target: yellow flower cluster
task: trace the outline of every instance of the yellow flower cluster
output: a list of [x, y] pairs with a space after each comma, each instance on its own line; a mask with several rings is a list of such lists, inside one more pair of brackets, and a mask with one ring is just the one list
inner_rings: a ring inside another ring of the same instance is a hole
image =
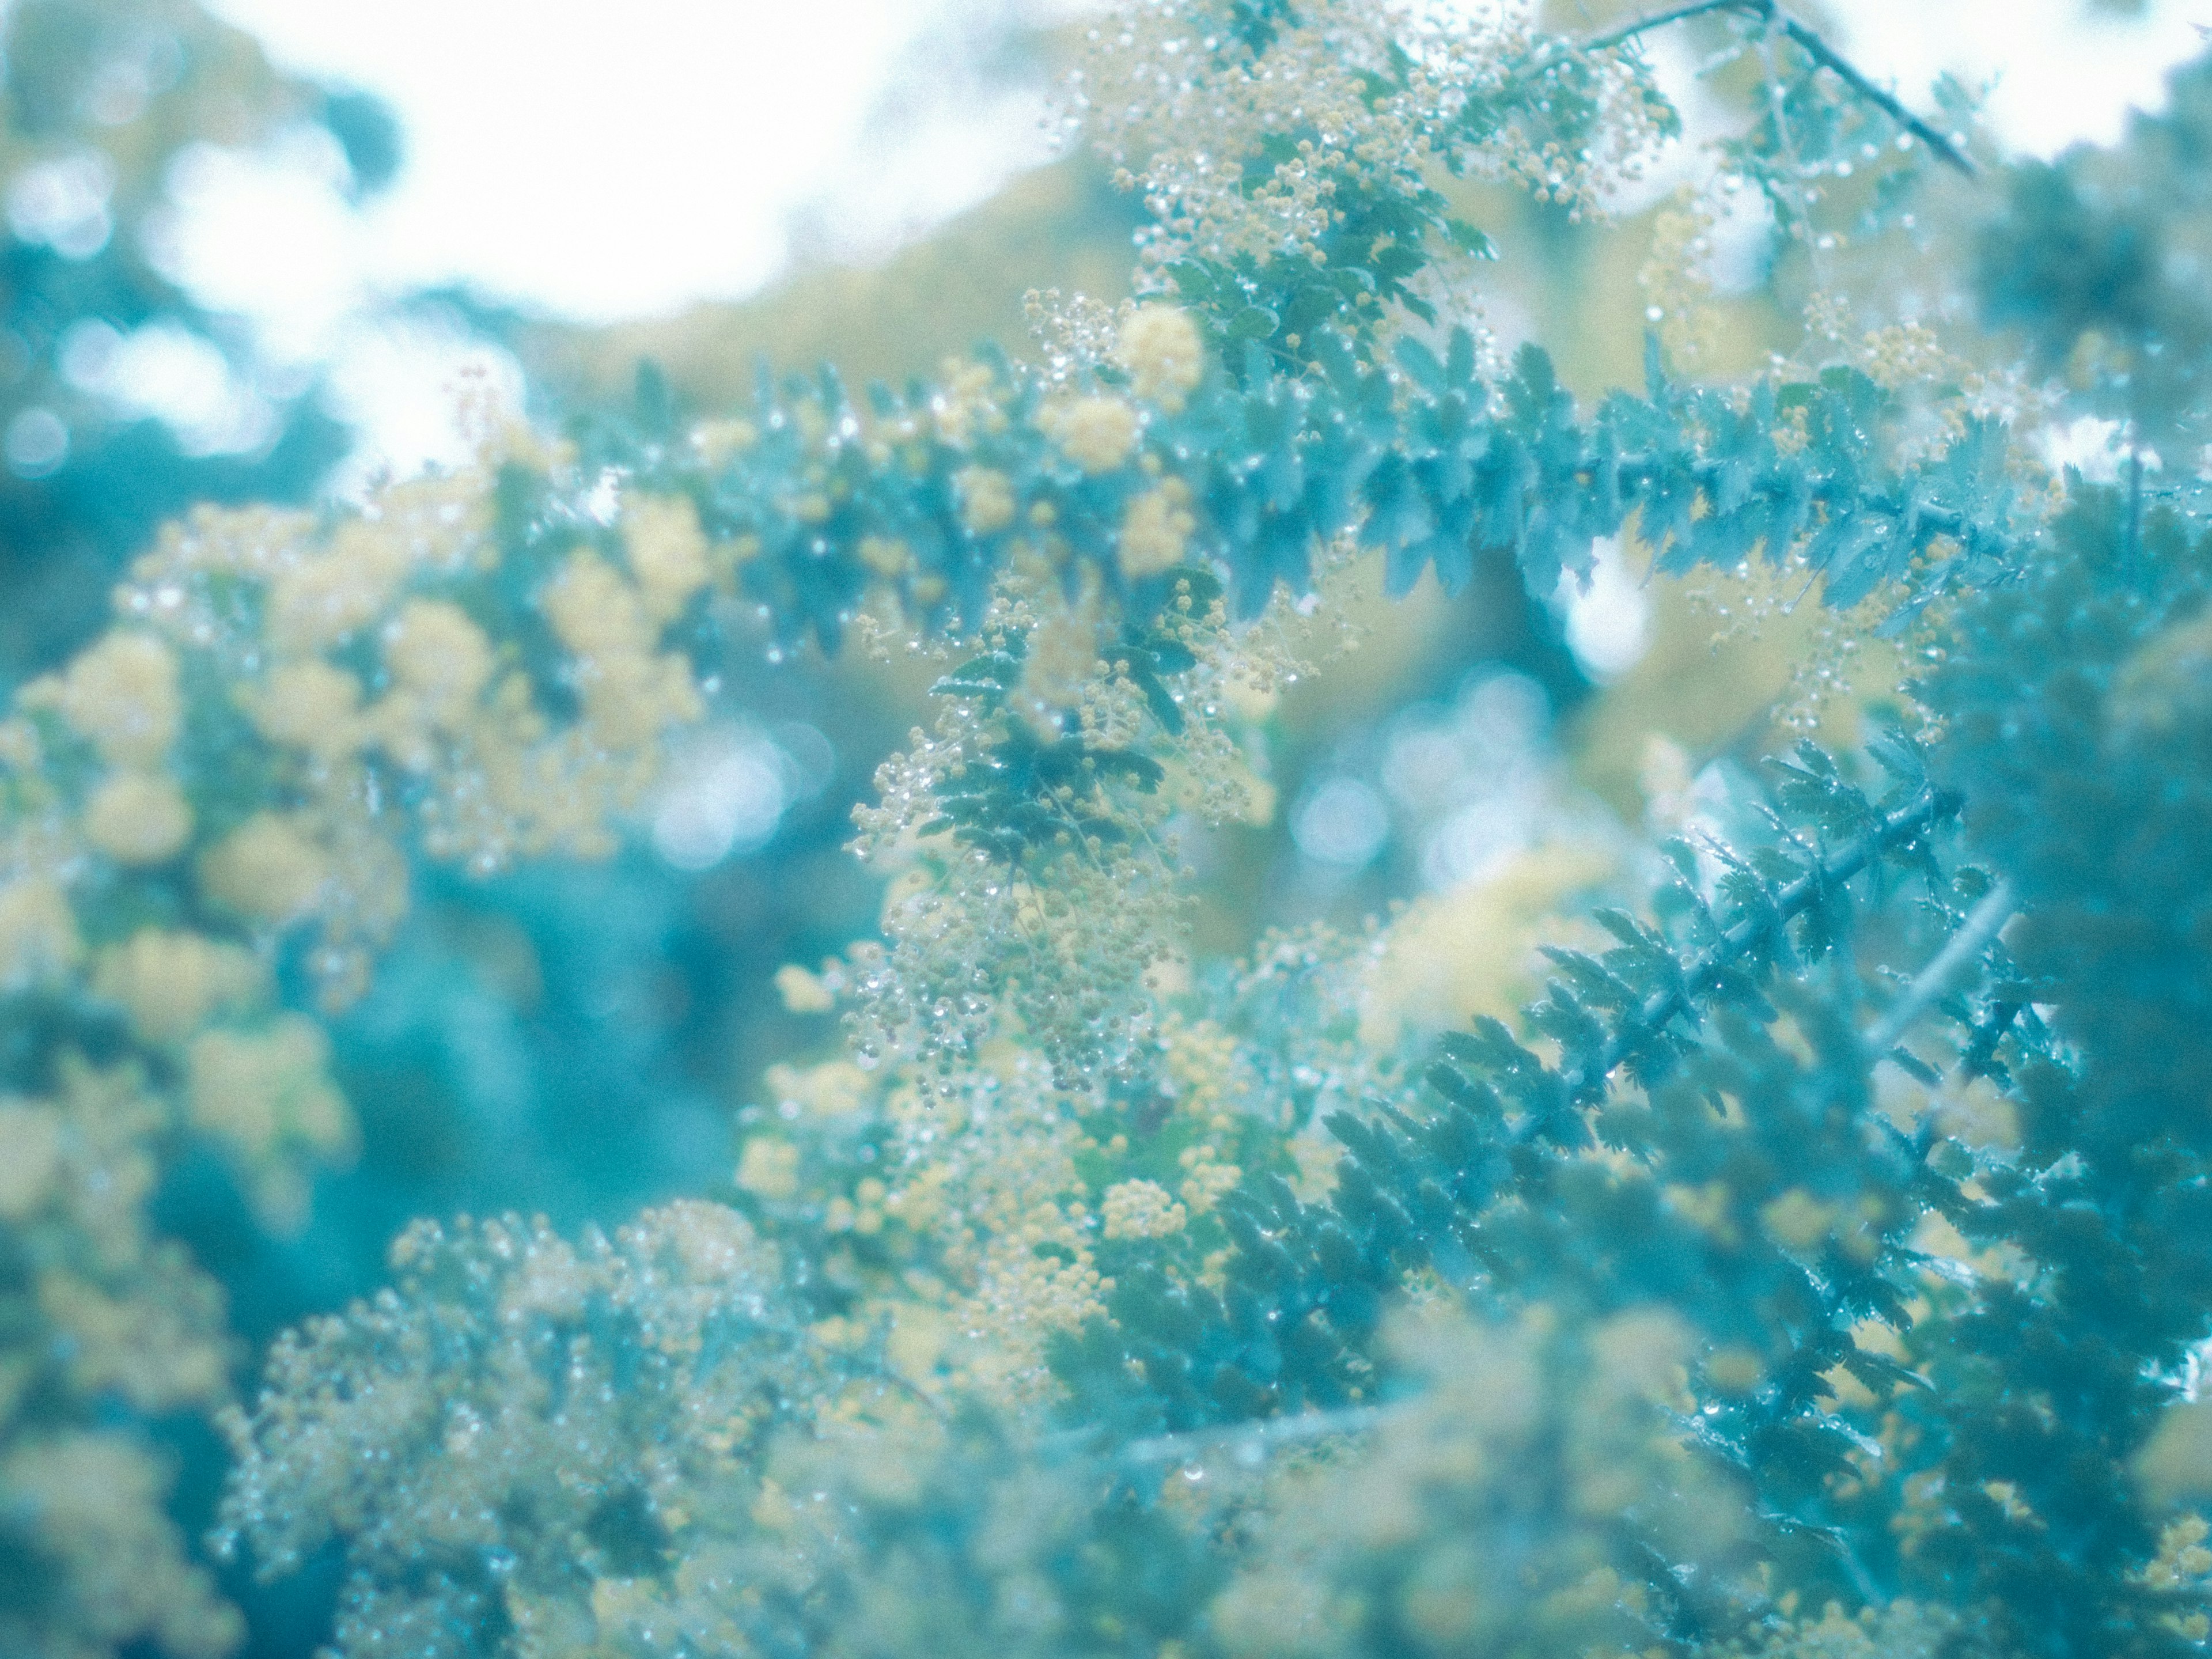
[[[0, 1650], [96, 1656], [149, 1638], [180, 1659], [217, 1659], [237, 1645], [242, 1626], [163, 1511], [170, 1478], [162, 1456], [126, 1426], [38, 1428], [26, 1404], [74, 1395], [109, 1398], [147, 1415], [210, 1409], [227, 1393], [229, 1360], [219, 1288], [153, 1237], [144, 1208], [159, 1177], [154, 1152], [168, 1116], [133, 1066], [100, 1069], [64, 1053], [50, 1096], [0, 1102], [0, 1216], [26, 1276], [12, 1316], [22, 1324], [0, 1372], [0, 1414], [11, 1430], [0, 1442], [0, 1509], [38, 1519], [25, 1568], [38, 1573], [51, 1596], [0, 1609]], [[61, 1632], [45, 1622], [46, 1607], [70, 1608], [91, 1623]]]
[[1124, 464], [1135, 450], [1142, 430], [1137, 411], [1127, 401], [1109, 395], [1057, 399], [1046, 404], [1038, 416], [1039, 427], [1084, 473], [1095, 476], [1115, 471]]
[[58, 880], [46, 874], [19, 878], [0, 887], [0, 991], [18, 991], [60, 980], [82, 957], [84, 947], [65, 890]]
[[1185, 311], [1170, 305], [1153, 303], [1139, 307], [1121, 326], [1115, 344], [1115, 359], [1127, 373], [1135, 395], [1172, 412], [1180, 409], [1188, 393], [1198, 386], [1204, 371], [1204, 346], [1197, 326]]
[[1124, 575], [1133, 580], [1159, 574], [1184, 562], [1196, 520], [1189, 509], [1190, 492], [1182, 480], [1170, 477], [1152, 489], [1131, 498], [1125, 512], [1117, 548], [1117, 561]]
[[328, 1078], [329, 1045], [321, 1026], [301, 1015], [276, 1015], [258, 1029], [213, 1028], [193, 1036], [185, 1052], [187, 1110], [191, 1125], [235, 1148], [243, 1164], [258, 1176], [252, 1192], [258, 1209], [272, 1228], [283, 1229], [304, 1219], [307, 1194], [303, 1169], [350, 1155], [356, 1134], [351, 1112]]
[[[1336, 197], [1346, 185], [1416, 191], [1435, 165], [1522, 182], [1540, 198], [1585, 211], [1640, 173], [1669, 128], [1667, 115], [1630, 63], [1613, 52], [1553, 62], [1537, 73], [1571, 74], [1604, 107], [1595, 142], [1568, 145], [1548, 130], [1543, 90], [1508, 86], [1536, 41], [1527, 7], [1402, 9], [1340, 0], [1316, 0], [1269, 31], [1265, 46], [1252, 49], [1221, 7], [1206, 0], [1143, 0], [1112, 25], [1092, 28], [1078, 101], [1120, 183], [1142, 191], [1158, 228], [1142, 256], [1157, 270], [1188, 252], [1212, 260], [1323, 259], [1322, 240], [1345, 217]], [[1505, 112], [1507, 118], [1467, 125], [1457, 118], [1476, 99]]]
[[1186, 1208], [1155, 1182], [1135, 1178], [1109, 1186], [1101, 1197], [1102, 1236], [1109, 1240], [1128, 1238], [1154, 1238], [1171, 1236], [1182, 1231], [1188, 1217]]
[[963, 523], [971, 533], [980, 536], [995, 533], [1011, 526], [1016, 518], [1017, 504], [1012, 479], [1005, 473], [992, 468], [973, 466], [963, 469], [953, 476], [953, 487], [961, 506]]
[[176, 657], [166, 642], [149, 633], [123, 629], [109, 635], [81, 654], [62, 675], [32, 683], [18, 697], [25, 710], [52, 709], [73, 734], [88, 743], [108, 769], [93, 788], [84, 807], [82, 830], [91, 847], [127, 867], [155, 866], [169, 860], [187, 844], [192, 829], [192, 811], [166, 764], [183, 727], [184, 708]]
[[1082, 1135], [1067, 1097], [1054, 1088], [1048, 1066], [1012, 1044], [1003, 1044], [963, 1079], [956, 1093], [927, 1098], [911, 1089], [893, 1095], [890, 1109], [903, 1154], [902, 1174], [882, 1203], [884, 1212], [929, 1239], [951, 1291], [951, 1339], [934, 1358], [943, 1380], [979, 1387], [1008, 1401], [1028, 1401], [1049, 1389], [1043, 1356], [1047, 1339], [1103, 1311], [1099, 1298], [1106, 1287], [1093, 1263], [1085, 1191], [1074, 1162]]
[[[466, 469], [390, 486], [327, 532], [303, 514], [202, 511], [167, 532], [121, 597], [132, 622], [24, 700], [32, 711], [50, 707], [117, 769], [85, 803], [80, 831], [94, 848], [132, 866], [165, 862], [191, 844], [195, 810], [161, 767], [186, 716], [179, 690], [179, 653], [204, 653], [227, 693], [271, 748], [279, 788], [200, 850], [192, 867], [204, 897], [251, 926], [277, 929], [313, 920], [325, 938], [312, 963], [331, 1002], [359, 994], [370, 957], [407, 906], [404, 835], [417, 829], [429, 854], [488, 872], [521, 855], [609, 851], [611, 818], [637, 805], [656, 781], [666, 733], [698, 718], [703, 706], [687, 661], [659, 647], [659, 633], [735, 562], [734, 550], [718, 561], [688, 497], [632, 496], [620, 503], [624, 569], [580, 547], [556, 568], [537, 599], [550, 630], [567, 654], [558, 671], [583, 711], [580, 720], [560, 722], [501, 634], [492, 490], [501, 465], [533, 465], [557, 476], [568, 459], [510, 432]], [[385, 805], [402, 780], [415, 802], [410, 825]], [[360, 667], [365, 648], [380, 669], [373, 692]]]
[[137, 1037], [149, 1046], [161, 1047], [183, 1042], [220, 1011], [235, 1011], [258, 1000], [266, 991], [266, 974], [260, 962], [243, 946], [191, 933], [166, 931], [149, 927], [99, 952], [90, 978], [93, 994], [122, 1007]]
[[969, 448], [978, 437], [1003, 432], [1010, 423], [1001, 403], [1002, 387], [998, 377], [988, 366], [949, 358], [942, 364], [940, 385], [930, 403], [930, 414], [939, 441], [955, 448]]

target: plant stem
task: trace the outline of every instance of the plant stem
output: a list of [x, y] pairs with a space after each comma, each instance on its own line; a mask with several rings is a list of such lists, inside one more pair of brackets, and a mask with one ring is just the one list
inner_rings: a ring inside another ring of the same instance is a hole
[[1893, 122], [1928, 147], [1944, 162], [1967, 176], [1977, 176], [1978, 167], [1951, 139], [1906, 108], [1894, 95], [1875, 83], [1833, 48], [1819, 33], [1779, 10], [1775, 0], [1693, 0], [1689, 3], [1668, 8], [1594, 35], [1581, 43], [1585, 51], [1598, 51], [1617, 46], [1644, 33], [1701, 15], [1731, 10], [1751, 14], [1771, 25], [1778, 24], [1788, 37], [1819, 66], [1830, 70], [1857, 94], [1883, 111]]

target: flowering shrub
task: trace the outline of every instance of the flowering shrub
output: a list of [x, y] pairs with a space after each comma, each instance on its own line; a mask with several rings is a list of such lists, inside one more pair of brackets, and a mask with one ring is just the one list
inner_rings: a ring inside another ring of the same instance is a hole
[[[179, 1409], [218, 1415], [235, 1459], [212, 1547], [272, 1576], [341, 1556], [343, 1655], [1038, 1654], [2166, 1654], [2205, 1643], [2212, 1456], [2193, 1382], [2212, 1305], [2205, 1173], [2208, 551], [2194, 483], [2160, 487], [2142, 447], [2191, 432], [2186, 260], [2146, 265], [2140, 294], [1995, 252], [1990, 306], [2045, 362], [2163, 362], [2141, 412], [2117, 370], [2088, 388], [2135, 447], [2124, 485], [2049, 476], [2014, 428], [2063, 402], [1964, 330], [1879, 321], [1881, 291], [1819, 295], [1802, 360], [1741, 381], [1680, 380], [1655, 335], [1645, 387], [1581, 410], [1535, 347], [1504, 362], [1464, 308], [1483, 236], [1455, 216], [1452, 174], [1511, 179], [1569, 214], [1598, 213], [1680, 126], [1643, 67], [1640, 28], [1569, 40], [1516, 19], [1445, 27], [1352, 3], [1188, 0], [1100, 24], [1078, 100], [1154, 218], [1128, 307], [1038, 296], [1044, 367], [988, 356], [857, 404], [828, 370], [695, 427], [604, 422], [562, 441], [485, 418], [473, 465], [380, 489], [355, 514], [204, 509], [167, 530], [121, 588], [112, 631], [21, 696], [0, 733], [0, 1017], [7, 1034], [0, 1525], [36, 1574], [0, 1587], [0, 1630], [26, 1651], [222, 1653], [237, 1626], [169, 1521], [144, 1425]], [[423, 869], [608, 854], [722, 691], [716, 654], [750, 611], [788, 646], [890, 635], [940, 656], [934, 720], [882, 769], [855, 849], [889, 876], [879, 938], [776, 980], [793, 1009], [848, 1014], [848, 1055], [775, 1067], [728, 1188], [571, 1241], [538, 1219], [418, 1224], [392, 1246], [392, 1287], [280, 1340], [236, 1405], [218, 1295], [151, 1223], [154, 1168], [185, 1135], [219, 1149], [272, 1228], [356, 1134], [318, 1019], [364, 994]], [[1588, 575], [1608, 538], [1679, 572], [1812, 586], [1850, 640], [1893, 640], [1914, 664], [1890, 730], [1794, 750], [1626, 835], [1344, 936], [1310, 930], [1209, 963], [1189, 938], [1186, 826], [1271, 815], [1263, 720], [1339, 570], [1375, 560], [1393, 593], [1505, 559], [1536, 595]], [[1677, 304], [1695, 231], [1749, 182], [1808, 252], [1902, 231], [1900, 204], [1975, 165], [1773, 4], [1711, 4], [1647, 26], [1705, 27], [1754, 71], [1753, 118], [1660, 234]], [[2195, 214], [2206, 70], [2116, 154], [2010, 178], [1986, 250], [2116, 237], [2081, 174], [2143, 176]], [[1824, 195], [1858, 158], [1867, 199]]]

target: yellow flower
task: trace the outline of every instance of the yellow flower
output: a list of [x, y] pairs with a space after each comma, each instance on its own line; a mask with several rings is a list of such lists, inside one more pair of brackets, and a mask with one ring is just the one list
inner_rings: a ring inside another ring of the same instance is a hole
[[362, 689], [356, 677], [314, 657], [275, 666], [260, 691], [249, 698], [249, 711], [259, 732], [270, 741], [301, 749], [326, 759], [352, 751], [361, 739], [357, 714]]
[[664, 624], [682, 612], [686, 604], [710, 579], [707, 543], [693, 500], [685, 495], [670, 497], [637, 497], [625, 503], [623, 532], [628, 562], [642, 594], [646, 611], [653, 621]]
[[1137, 395], [1170, 410], [1181, 409], [1186, 395], [1198, 386], [1204, 370], [1204, 347], [1197, 328], [1185, 312], [1170, 306], [1153, 304], [1139, 308], [1121, 328], [1115, 357], [1130, 374], [1132, 386]]
[[183, 708], [175, 657], [165, 642], [148, 634], [118, 631], [84, 652], [71, 664], [61, 683], [58, 701], [63, 717], [72, 728], [92, 743], [106, 760], [118, 766], [151, 766], [165, 757], [182, 726]]
[[718, 466], [750, 448], [758, 439], [757, 429], [749, 422], [738, 418], [703, 423], [692, 430], [690, 442], [708, 466]]
[[613, 568], [591, 551], [576, 551], [543, 595], [542, 605], [551, 628], [565, 647], [580, 657], [645, 655], [654, 643], [655, 631], [647, 622], [637, 592]]
[[279, 926], [296, 920], [314, 908], [331, 872], [323, 852], [292, 822], [271, 812], [256, 814], [201, 858], [198, 879], [204, 896], [243, 915]]
[[839, 1058], [802, 1069], [784, 1063], [769, 1066], [763, 1079], [780, 1105], [787, 1103], [815, 1115], [833, 1118], [849, 1115], [865, 1108], [873, 1091], [869, 1074], [853, 1061]]
[[1052, 404], [1041, 414], [1040, 425], [1086, 474], [1097, 475], [1115, 470], [1127, 460], [1139, 439], [1139, 425], [1135, 410], [1125, 401], [1110, 396], [1095, 396]]
[[295, 1142], [328, 1155], [349, 1149], [354, 1134], [351, 1111], [328, 1077], [328, 1042], [319, 1024], [302, 1016], [285, 1013], [257, 1031], [205, 1030], [190, 1042], [185, 1057], [189, 1115], [194, 1127], [223, 1138], [251, 1158], [264, 1158]]
[[798, 1192], [799, 1147], [787, 1140], [756, 1135], [744, 1143], [734, 1183], [742, 1189], [772, 1200], [788, 1200]]
[[1238, 1166], [1216, 1162], [1216, 1149], [1208, 1144], [1188, 1148], [1178, 1157], [1178, 1163], [1188, 1173], [1181, 1187], [1181, 1196], [1192, 1212], [1206, 1214], [1241, 1180], [1242, 1171]]
[[84, 948], [70, 904], [60, 884], [50, 878], [33, 877], [0, 885], [0, 989], [15, 991], [58, 976], [80, 960]]
[[787, 964], [778, 969], [772, 981], [786, 1009], [796, 1014], [829, 1012], [836, 1007], [836, 994], [819, 976], [797, 964]]
[[110, 776], [94, 792], [85, 808], [84, 831], [92, 846], [124, 865], [136, 866], [158, 865], [174, 856], [189, 842], [193, 821], [191, 809], [175, 781], [164, 775], [126, 770]]
[[0, 1162], [0, 1220], [21, 1222], [42, 1203], [60, 1167], [63, 1145], [61, 1115], [48, 1106], [0, 1104], [0, 1146], [7, 1150]]
[[1107, 1239], [1162, 1237], [1182, 1231], [1187, 1221], [1187, 1210], [1155, 1182], [1139, 1179], [1122, 1182], [1107, 1188], [1102, 1200], [1103, 1233]]
[[954, 475], [953, 484], [961, 502], [963, 523], [973, 534], [986, 535], [1005, 529], [1015, 520], [1017, 505], [1012, 481], [1005, 473], [988, 468], [970, 466]]
[[870, 536], [862, 538], [856, 552], [861, 562], [876, 574], [889, 579], [894, 579], [905, 573], [912, 562], [912, 556], [906, 543], [894, 538]]
[[1801, 1252], [1808, 1252], [1826, 1240], [1835, 1222], [1835, 1206], [1823, 1202], [1802, 1187], [1794, 1187], [1761, 1207], [1759, 1217], [1769, 1237], [1784, 1248]]
[[1166, 570], [1182, 562], [1196, 520], [1188, 510], [1189, 491], [1181, 480], [1170, 478], [1152, 490], [1131, 500], [1125, 512], [1118, 550], [1119, 562], [1124, 576], [1137, 580]]
[[481, 629], [459, 607], [446, 601], [415, 600], [404, 605], [385, 631], [382, 654], [396, 684], [411, 695], [424, 720], [437, 726], [458, 725], [491, 678], [494, 667], [492, 647]]
[[143, 928], [124, 944], [101, 951], [92, 977], [94, 994], [122, 1006], [137, 1036], [151, 1044], [179, 1041], [198, 1029], [216, 1009], [247, 1001], [261, 985], [261, 968], [251, 953], [236, 945], [220, 943], [198, 934]]
[[410, 562], [405, 543], [380, 525], [349, 520], [339, 527], [327, 552], [307, 556], [282, 573], [269, 588], [266, 629], [270, 645], [282, 655], [303, 655], [356, 633], [380, 615], [404, 579]]

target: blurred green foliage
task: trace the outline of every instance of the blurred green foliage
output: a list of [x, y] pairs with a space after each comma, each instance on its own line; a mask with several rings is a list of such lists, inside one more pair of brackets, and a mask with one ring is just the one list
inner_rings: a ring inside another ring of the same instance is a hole
[[[478, 463], [336, 513], [200, 514], [137, 568], [108, 639], [23, 693], [4, 737], [0, 1340], [0, 1647], [76, 1654], [624, 1655], [2184, 1654], [2209, 1639], [2203, 1185], [2208, 537], [2183, 454], [2195, 443], [2201, 67], [2118, 149], [1937, 183], [1906, 115], [1777, 7], [1697, 8], [1714, 91], [1749, 112], [1700, 185], [1620, 226], [1584, 222], [1675, 124], [1635, 54], [1507, 22], [1431, 34], [1350, 0], [1137, 5], [1086, 43], [1093, 119], [1144, 205], [1066, 161], [873, 272], [813, 272], [753, 305], [599, 333], [495, 317], [563, 439], [489, 427]], [[102, 583], [179, 502], [297, 495], [316, 472], [222, 475], [179, 456], [177, 492], [105, 544], [62, 498], [38, 567]], [[264, 118], [322, 123], [373, 191], [398, 154], [372, 106], [274, 80], [218, 31]], [[1615, 558], [1644, 575], [1655, 642], [1620, 678], [1577, 639], [1574, 593]], [[1923, 234], [2006, 337], [1892, 311], [1897, 251]], [[2024, 439], [2081, 412], [2118, 422], [2118, 483], [2051, 473]], [[1711, 239], [1755, 198], [1760, 281], [1717, 298]], [[17, 240], [40, 281], [133, 258], [122, 210], [91, 252]], [[1565, 338], [1505, 350], [1456, 284], [1491, 289]], [[93, 15], [30, 0], [10, 18], [66, 66]], [[100, 121], [98, 96], [42, 68], [21, 106]], [[58, 608], [14, 661], [37, 669], [75, 640]], [[1030, 320], [1043, 367], [966, 343]], [[738, 786], [774, 792], [763, 830], [722, 817]], [[59, 489], [103, 428], [73, 404]], [[855, 803], [881, 890], [838, 847]]]

